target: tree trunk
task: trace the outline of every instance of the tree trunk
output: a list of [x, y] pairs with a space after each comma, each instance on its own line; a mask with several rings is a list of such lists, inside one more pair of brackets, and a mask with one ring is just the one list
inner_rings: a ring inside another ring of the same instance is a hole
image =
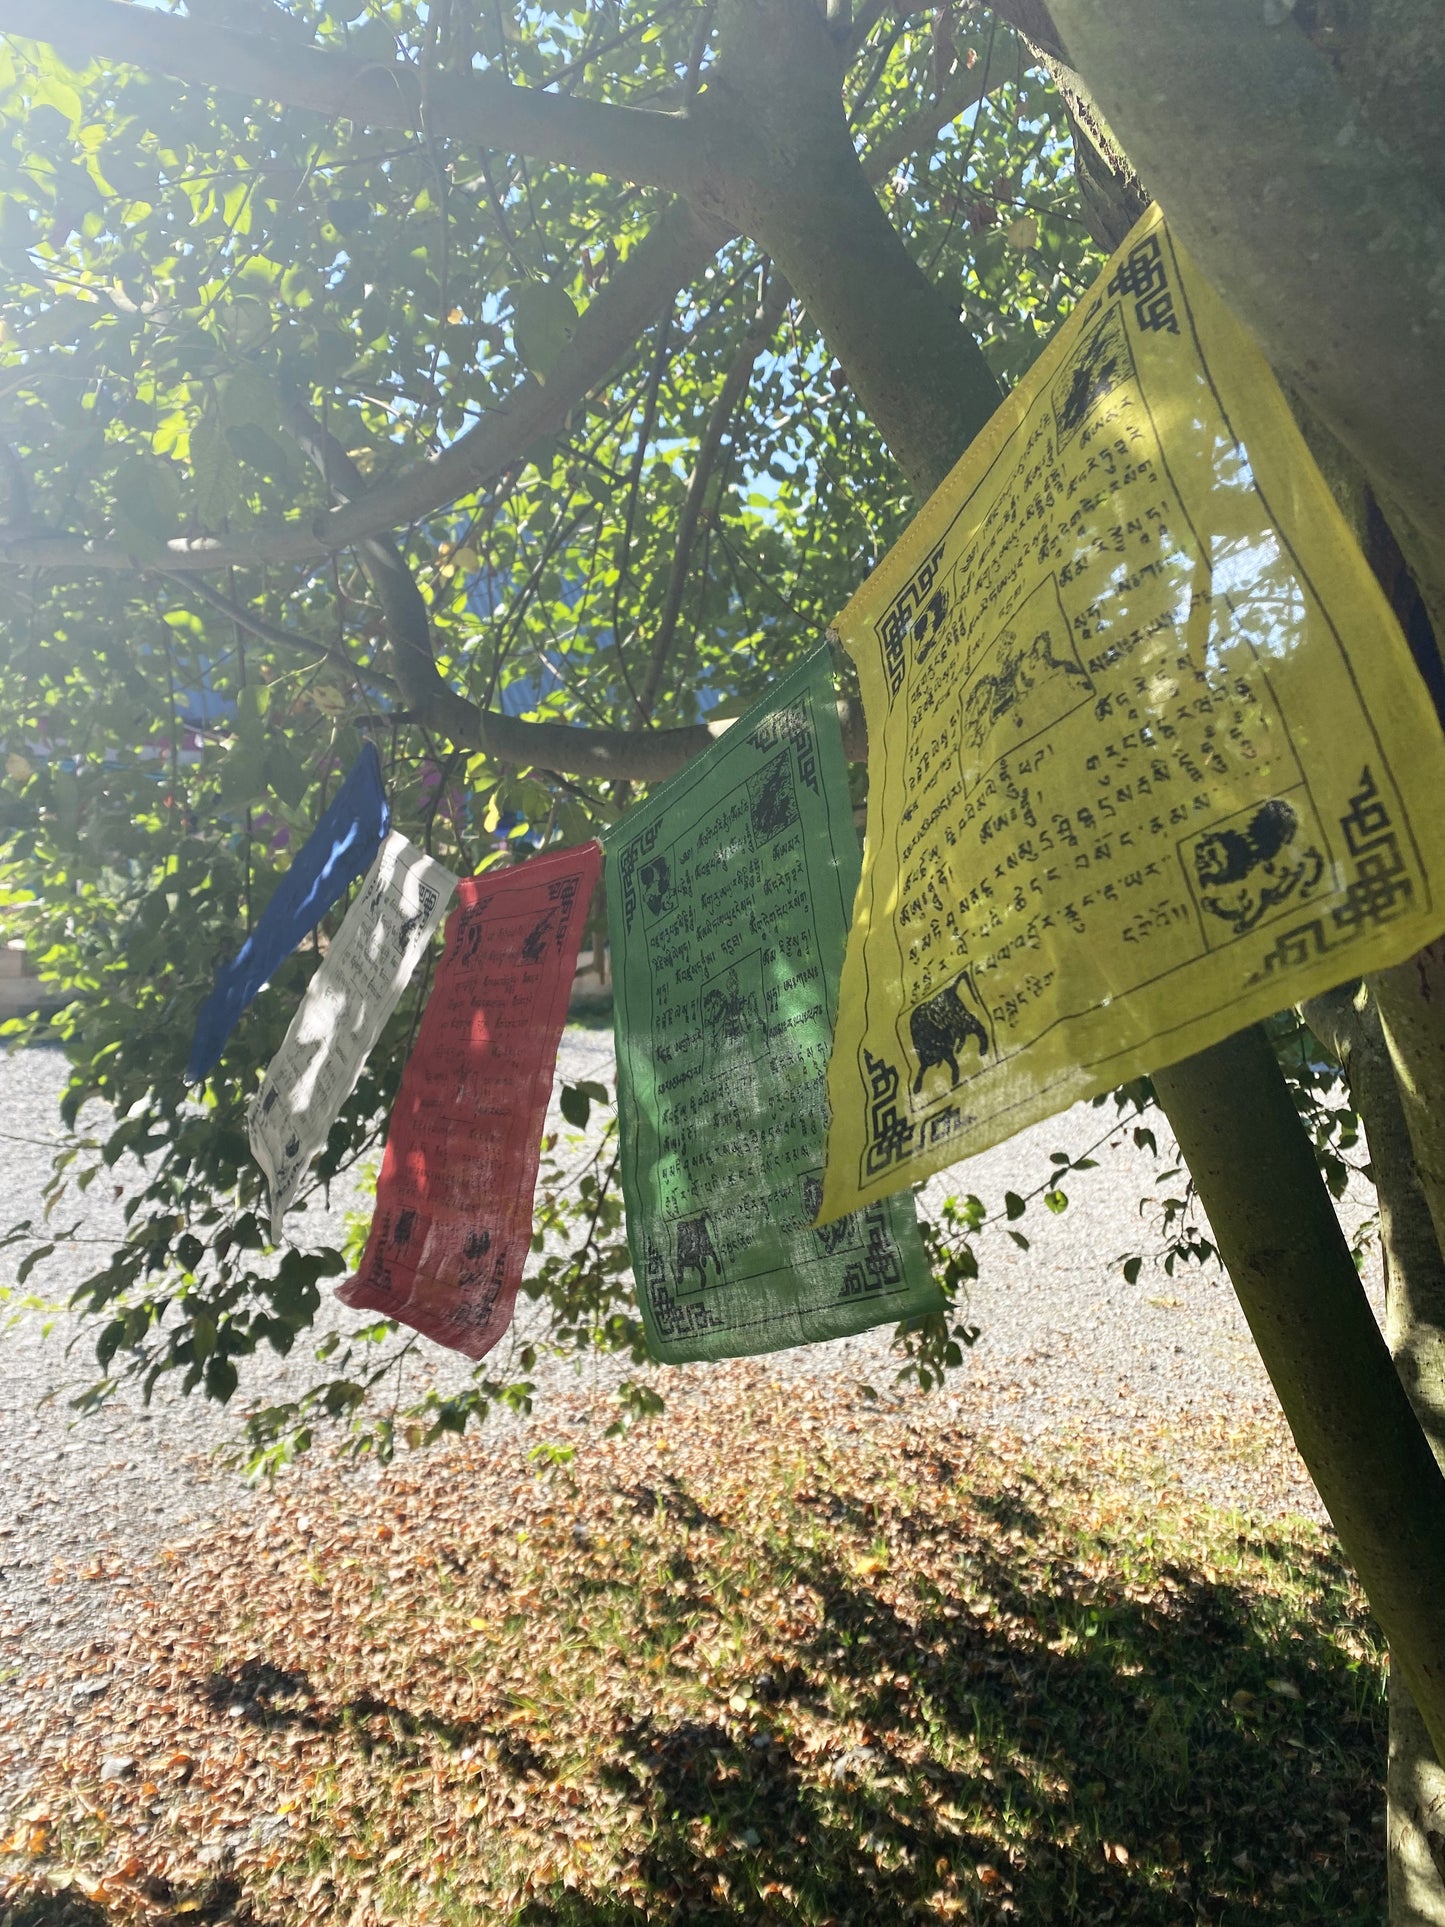
[[[1445, 1484], [1374, 1320], [1308, 1140], [1263, 1031], [1255, 1028], [1160, 1074], [1158, 1087], [1294, 1436], [1439, 1748], [1445, 1753]], [[802, 296], [903, 469], [920, 492], [936, 488], [980, 427], [979, 348], [960, 324], [953, 324], [960, 372], [937, 407], [942, 298], [921, 299], [919, 268], [875, 202], [864, 211], [856, 191], [866, 185], [849, 151], [838, 93], [819, 86], [819, 15], [803, 0], [751, 6], [728, 52], [736, 57], [766, 25], [767, 55], [748, 103], [759, 181], [770, 191], [748, 207], [746, 193], [720, 210], [750, 233], [762, 228], [777, 266]]]
[[[1357, 998], [1340, 991], [1310, 1002], [1305, 1016], [1343, 1063], [1364, 1127], [1378, 1199], [1387, 1287], [1386, 1339], [1402, 1381], [1439, 1462], [1445, 1464], [1445, 1141], [1445, 1119], [1425, 1095], [1445, 1088], [1445, 949], [1444, 943], [1373, 979]], [[1391, 1927], [1445, 1927], [1445, 1774], [1399, 1668], [1392, 1661], [1389, 1680], [1389, 1739], [1387, 1785], [1387, 1854]], [[1442, 676], [1436, 629], [1442, 604], [1437, 558], [1430, 557], [1436, 581], [1418, 583], [1371, 494], [1361, 467], [1297, 398], [1296, 415], [1345, 515], [1403, 626], [1430, 697], [1441, 708]]]
[[1439, 1751], [1445, 1751], [1445, 1482], [1375, 1320], [1287, 1086], [1265, 1035], [1256, 1027], [1154, 1076], [1155, 1086], [1210, 1218], [1215, 1237], [1294, 1437]]
[[[1337, 68], [1330, 48], [1312, 43], [1302, 17], [1317, 23], [1325, 8], [1265, 7], [1257, 0], [1050, 0], [1049, 11], [1070, 58], [1141, 176], [1168, 211], [1175, 232], [1237, 315], [1254, 331], [1274, 368], [1289, 378], [1363, 465], [1395, 525], [1413, 527], [1412, 563], [1445, 535], [1445, 388], [1437, 377], [1445, 341], [1445, 310], [1438, 293], [1444, 215], [1437, 139], [1419, 137], [1416, 104], [1400, 91], [1409, 115], [1403, 122], [1375, 108], [1366, 131], [1367, 104]], [[1413, 18], [1418, 46], [1439, 49], [1438, 5], [1431, 0], [1392, 0], [1391, 62], [1398, 63]], [[1439, 99], [1437, 59], [1425, 98]]]
[[712, 160], [713, 191], [699, 202], [704, 212], [747, 234], [773, 257], [845, 371], [863, 407], [921, 499], [933, 491], [992, 415], [1003, 397], [976, 341], [959, 321], [959, 299], [930, 281], [886, 216], [858, 161], [841, 102], [842, 58], [821, 11], [811, 0], [735, 0], [720, 12], [720, 53], [714, 77], [695, 114]]
[[1392, 1658], [1389, 1677], [1389, 1729], [1387, 1787], [1387, 1866], [1390, 1927], [1440, 1927], [1445, 1921], [1445, 1778], [1418, 1710]]
[[1440, 939], [1397, 968], [1377, 974], [1370, 982], [1399, 1084], [1415, 1162], [1436, 1235], [1445, 1249], [1445, 1054], [1445, 939]]
[[[1307, 1021], [1343, 1064], [1364, 1130], [1378, 1195], [1387, 1293], [1386, 1340], [1406, 1391], [1438, 1461], [1445, 1462], [1445, 1262], [1412, 1155], [1406, 1116], [1376, 1005], [1363, 987], [1313, 999], [1303, 1008]], [[1445, 1775], [1402, 1674], [1392, 1663], [1389, 1682], [1389, 1743], [1387, 1785], [1387, 1846], [1391, 1927], [1445, 1927]]]
[[[1383, 1061], [1378, 1079], [1394, 1105], [1387, 1125], [1374, 1122], [1361, 1103], [1379, 1192], [1388, 1281], [1386, 1336], [1414, 1408], [1441, 1462], [1445, 1463], [1445, 1186], [1445, 1118], [1439, 1096], [1445, 1067], [1445, 943], [1437, 943], [1405, 964], [1370, 980], [1381, 1021], [1378, 1054]], [[1391, 1927], [1445, 1927], [1445, 1776], [1418, 1711], [1392, 1663], [1387, 1797]]]

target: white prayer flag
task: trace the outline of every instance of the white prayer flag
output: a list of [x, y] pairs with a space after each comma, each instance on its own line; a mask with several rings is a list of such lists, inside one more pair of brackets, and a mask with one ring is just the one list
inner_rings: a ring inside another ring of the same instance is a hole
[[388, 835], [302, 1001], [249, 1111], [248, 1131], [251, 1148], [271, 1187], [273, 1240], [279, 1242], [283, 1220], [313, 1158], [322, 1147], [455, 890], [458, 878], [395, 831]]

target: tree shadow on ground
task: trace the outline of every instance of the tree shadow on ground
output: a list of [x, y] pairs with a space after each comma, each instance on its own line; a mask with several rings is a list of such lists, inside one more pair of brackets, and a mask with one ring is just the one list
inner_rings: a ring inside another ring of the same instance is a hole
[[[159, 1927], [212, 1927], [224, 1921], [231, 1927], [272, 1927], [257, 1915], [245, 1897], [240, 1883], [230, 1875], [218, 1874], [200, 1884], [181, 1886], [153, 1876], [141, 1883], [148, 1921]], [[111, 1927], [117, 1917], [133, 1920], [136, 1906], [129, 1895], [123, 1905], [114, 1909], [102, 1900], [89, 1897], [77, 1887], [37, 1884], [29, 1891], [7, 1898], [0, 1892], [0, 1918], [7, 1927]]]
[[[655, 1714], [624, 1726], [604, 1777], [646, 1812], [646, 1906], [564, 1892], [533, 1898], [517, 1917], [529, 1927], [602, 1927], [669, 1919], [695, 1927], [791, 1919], [863, 1927], [910, 1918], [1037, 1923], [1203, 1923], [1223, 1927], [1322, 1920], [1373, 1926], [1381, 1917], [1383, 1842], [1378, 1818], [1384, 1711], [1357, 1663], [1305, 1612], [1282, 1616], [1289, 1632], [1261, 1622], [1245, 1591], [1209, 1570], [1163, 1564], [1147, 1590], [1099, 1583], [1062, 1559], [1012, 1559], [1006, 1542], [966, 1546], [970, 1607], [941, 1593], [909, 1619], [827, 1553], [793, 1547], [784, 1576], [822, 1598], [823, 1624], [810, 1639], [780, 1643], [780, 1660], [750, 1699], [746, 1728]], [[788, 1712], [841, 1701], [855, 1736], [822, 1762], [801, 1756], [787, 1737]], [[989, 1508], [1016, 1543], [1044, 1532], [1043, 1516], [1017, 1493]], [[1326, 1588], [1339, 1574], [1330, 1557], [1292, 1548], [1293, 1567]], [[935, 1541], [958, 1530], [923, 1519], [916, 1532]]]
[[[963, 1475], [933, 1454], [899, 1481], [895, 1462], [828, 1473], [810, 1462], [739, 1509], [667, 1472], [594, 1497], [584, 1530], [565, 1506], [530, 1524], [526, 1552], [488, 1596], [453, 1595], [452, 1633], [413, 1647], [409, 1630], [435, 1609], [433, 1572], [333, 1670], [330, 1632], [266, 1647], [266, 1625], [288, 1625], [284, 1592], [266, 1618], [249, 1609], [224, 1665], [180, 1678], [229, 1755], [243, 1734], [290, 1811], [316, 1774], [340, 1773], [347, 1798], [263, 1842], [284, 1858], [279, 1890], [234, 1862], [258, 1910], [290, 1917], [324, 1876], [339, 1918], [360, 1927], [459, 1916], [481, 1893], [498, 1927], [879, 1927], [899, 1921], [1139, 1927], [1378, 1927], [1384, 1881], [1378, 1817], [1385, 1720], [1366, 1626], [1329, 1543], [1286, 1527], [1239, 1535], [1219, 1514], [1160, 1530], [1150, 1510], [1097, 1501], [1093, 1485]], [[69, 1892], [0, 1909], [0, 1927], [134, 1927], [139, 1910]], [[214, 1884], [191, 1895], [155, 1895], [145, 1920], [254, 1919]], [[486, 1603], [497, 1642], [474, 1656], [458, 1621]], [[172, 1822], [164, 1840], [143, 1818], [144, 1853], [199, 1843]], [[358, 1563], [352, 1599], [373, 1611], [374, 1575]]]
[[419, 1710], [365, 1691], [324, 1709], [308, 1676], [252, 1658], [233, 1670], [213, 1673], [201, 1684], [200, 1695], [213, 1711], [223, 1712], [242, 1722], [267, 1728], [292, 1727], [308, 1733], [333, 1734], [347, 1728], [355, 1729], [364, 1748], [433, 1738], [452, 1750], [475, 1743], [489, 1728], [477, 1720], [447, 1720], [425, 1709]]

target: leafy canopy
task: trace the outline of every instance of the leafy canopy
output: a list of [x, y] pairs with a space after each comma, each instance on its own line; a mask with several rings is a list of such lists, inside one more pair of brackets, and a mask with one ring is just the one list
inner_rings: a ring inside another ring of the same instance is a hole
[[[448, 75], [482, 72], [569, 99], [679, 110], [709, 84], [711, 9], [623, 3], [564, 10], [374, 4], [350, 18], [314, 5], [211, 0], [197, 17], [264, 31], [270, 49], [317, 47], [419, 76], [417, 125], [380, 127], [193, 84], [18, 39], [0, 49], [0, 433], [12, 534], [122, 551], [123, 567], [0, 570], [4, 915], [40, 962], [71, 1068], [51, 1218], [62, 1227], [82, 1191], [128, 1153], [145, 1167], [125, 1199], [126, 1235], [78, 1297], [97, 1322], [98, 1400], [124, 1375], [171, 1371], [225, 1400], [257, 1344], [290, 1349], [348, 1256], [296, 1216], [297, 1250], [267, 1252], [243, 1110], [315, 963], [297, 955], [248, 1014], [199, 1103], [180, 1082], [196, 1007], [367, 734], [383, 748], [399, 827], [465, 872], [507, 859], [507, 844], [576, 841], [615, 820], [633, 786], [449, 741], [410, 715], [406, 661], [420, 631], [442, 677], [486, 714], [631, 734], [735, 712], [804, 652], [906, 523], [914, 505], [841, 370], [774, 266], [748, 239], [720, 235], [674, 292], [606, 342], [602, 375], [577, 383], [573, 347], [658, 245], [667, 196], [570, 165], [512, 157], [428, 124], [428, 89]], [[853, 132], [888, 214], [931, 280], [957, 298], [1000, 380], [1016, 380], [1095, 272], [1061, 103], [1009, 30], [983, 11], [884, 13], [857, 35], [843, 90]], [[640, 1355], [609, 1134], [587, 1151], [554, 1147], [538, 1201], [549, 1253], [528, 1289], [546, 1301], [554, 1343]], [[308, 534], [330, 510], [489, 436], [499, 452], [466, 489], [371, 541], [319, 552]], [[426, 984], [406, 998], [314, 1173], [313, 1194], [376, 1151]], [[293, 1450], [317, 1413], [355, 1414], [378, 1370], [365, 1359], [373, 1327], [351, 1342], [328, 1338], [315, 1394], [254, 1423], [258, 1451]], [[526, 1401], [533, 1354], [523, 1349], [508, 1375], [486, 1365], [412, 1411], [413, 1436], [459, 1427], [496, 1397]], [[939, 1269], [962, 1306], [984, 1207], [968, 1199], [930, 1230]], [[908, 1368], [931, 1384], [972, 1334], [956, 1317], [907, 1336]], [[220, 542], [227, 566], [204, 574], [180, 558], [176, 538]], [[606, 1093], [566, 1093], [564, 1115], [581, 1127]], [[516, 415], [551, 421], [544, 434], [506, 445]], [[19, 1236], [34, 1265], [57, 1232], [31, 1227]], [[362, 1439], [389, 1450], [393, 1418], [362, 1422]], [[962, 117], [929, 110], [953, 89], [976, 97]], [[645, 1411], [654, 1395], [631, 1384], [623, 1407]], [[1059, 1170], [1038, 1189], [1060, 1210]]]

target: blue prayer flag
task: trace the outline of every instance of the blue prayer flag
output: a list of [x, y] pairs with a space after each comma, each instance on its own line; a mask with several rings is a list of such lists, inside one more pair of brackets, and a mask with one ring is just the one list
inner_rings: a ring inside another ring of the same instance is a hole
[[216, 985], [199, 1010], [186, 1078], [199, 1084], [215, 1066], [239, 1017], [280, 965], [352, 883], [367, 872], [389, 830], [391, 817], [376, 746], [368, 742], [316, 827], [281, 880], [254, 930], [234, 958], [218, 971]]

